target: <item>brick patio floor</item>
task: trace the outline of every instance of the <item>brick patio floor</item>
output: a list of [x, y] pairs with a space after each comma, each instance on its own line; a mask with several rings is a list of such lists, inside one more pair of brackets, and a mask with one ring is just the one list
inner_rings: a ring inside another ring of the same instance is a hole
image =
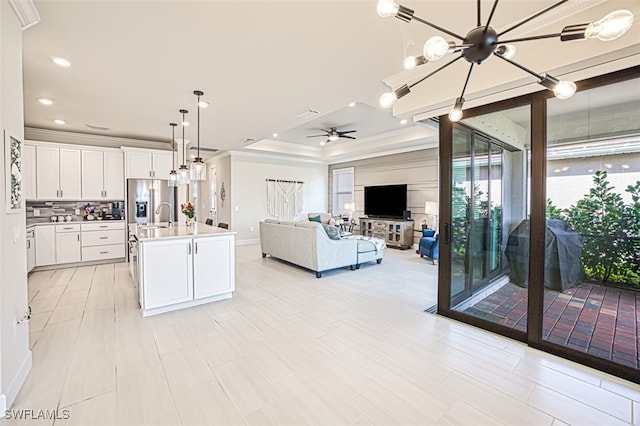
[[[561, 292], [546, 290], [544, 304], [543, 338], [548, 341], [634, 368], [640, 369], [640, 292], [631, 291], [612, 287], [586, 283]], [[497, 291], [464, 312], [526, 332], [527, 290], [509, 282]]]

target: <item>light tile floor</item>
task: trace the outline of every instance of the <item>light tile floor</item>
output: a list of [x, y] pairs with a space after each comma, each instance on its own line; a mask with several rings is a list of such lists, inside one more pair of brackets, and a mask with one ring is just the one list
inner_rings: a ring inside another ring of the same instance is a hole
[[[402, 424], [607, 425], [640, 424], [640, 386], [530, 348], [523, 344], [422, 311], [435, 303], [437, 268], [411, 251], [388, 250], [382, 265], [366, 264], [358, 271], [343, 270], [328, 272], [319, 280], [310, 272], [273, 259], [262, 259], [257, 245], [237, 247], [236, 291], [233, 299], [142, 319], [126, 263], [122, 263], [33, 273], [29, 278], [29, 297], [35, 314], [30, 324], [34, 366], [12, 409], [68, 409], [69, 420], [35, 420], [36, 425], [171, 425], [290, 425], [313, 424], [337, 425]], [[3, 419], [0, 425], [25, 424], [29, 422]]]

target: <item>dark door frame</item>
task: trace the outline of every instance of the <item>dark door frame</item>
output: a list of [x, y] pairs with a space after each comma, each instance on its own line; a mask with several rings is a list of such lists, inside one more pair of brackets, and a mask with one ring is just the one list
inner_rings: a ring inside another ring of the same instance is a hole
[[[453, 127], [447, 115], [439, 116], [440, 174], [440, 232], [441, 237], [438, 279], [438, 314], [526, 343], [530, 346], [580, 363], [640, 384], [640, 370], [635, 369], [549, 342], [542, 339], [544, 296], [544, 261], [545, 243], [544, 238], [530, 238], [529, 279], [529, 287], [527, 321], [527, 331], [524, 332], [460, 312], [451, 309], [451, 201]], [[545, 90], [465, 110], [465, 118], [477, 116], [528, 105], [530, 106], [531, 144], [531, 182], [530, 231], [531, 235], [545, 235], [546, 201], [547, 99], [554, 96], [550, 91]], [[617, 83], [640, 77], [640, 65], [578, 82], [576, 90], [581, 91]]]

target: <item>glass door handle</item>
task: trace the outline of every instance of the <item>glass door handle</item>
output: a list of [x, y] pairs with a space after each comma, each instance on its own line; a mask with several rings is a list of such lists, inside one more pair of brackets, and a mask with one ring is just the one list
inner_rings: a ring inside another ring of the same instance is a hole
[[450, 244], [450, 225], [449, 223], [445, 223], [444, 226], [444, 236], [443, 243], [446, 244]]

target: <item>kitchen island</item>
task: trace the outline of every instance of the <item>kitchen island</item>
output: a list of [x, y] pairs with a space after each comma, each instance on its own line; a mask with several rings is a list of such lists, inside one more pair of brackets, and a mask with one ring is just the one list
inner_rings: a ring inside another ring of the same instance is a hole
[[135, 225], [135, 236], [138, 240], [137, 249], [137, 283], [140, 304], [143, 316], [152, 315], [230, 298], [235, 288], [235, 232], [199, 223], [193, 227], [181, 226], [168, 227], [167, 225]]

